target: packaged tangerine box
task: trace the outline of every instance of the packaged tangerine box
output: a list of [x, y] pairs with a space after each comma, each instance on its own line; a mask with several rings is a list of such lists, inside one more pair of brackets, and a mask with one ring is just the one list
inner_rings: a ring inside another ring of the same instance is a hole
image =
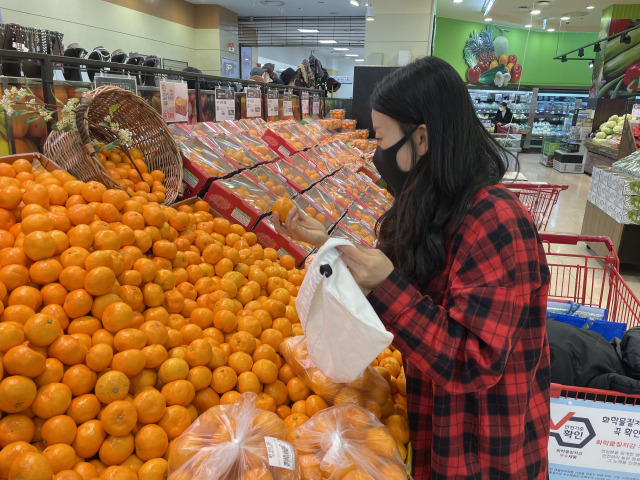
[[281, 158], [286, 158], [300, 151], [305, 147], [301, 144], [295, 145], [270, 128], [263, 134], [262, 138], [272, 150], [279, 154]]
[[285, 179], [288, 184], [298, 192], [305, 191], [317, 182], [310, 178], [299, 168], [291, 163], [284, 160], [279, 160], [279, 161], [266, 165], [266, 167], [278, 175]]
[[237, 174], [230, 178], [213, 182], [204, 198], [209, 205], [226, 219], [239, 223], [248, 230], [253, 228], [257, 222], [271, 212], [271, 207], [278, 197], [258, 185], [249, 175]]
[[194, 137], [178, 143], [185, 158], [183, 168], [183, 177], [184, 193], [183, 198], [189, 198], [196, 195], [201, 195], [205, 194], [212, 183], [216, 179], [226, 177], [239, 171], [241, 167], [232, 161], [228, 159], [220, 152], [205, 143], [200, 138]]

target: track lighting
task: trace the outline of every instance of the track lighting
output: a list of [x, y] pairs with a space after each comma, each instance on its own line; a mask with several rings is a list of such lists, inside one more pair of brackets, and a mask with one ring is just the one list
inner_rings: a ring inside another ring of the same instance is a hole
[[600, 43], [595, 43], [594, 46], [594, 52], [596, 53], [601, 51], [601, 48]]
[[578, 52], [578, 57], [582, 58], [583, 56], [584, 58], [584, 48], [580, 48]]
[[567, 56], [565, 55], [564, 54], [561, 58], [561, 61], [564, 62], [562, 63], [567, 62]]

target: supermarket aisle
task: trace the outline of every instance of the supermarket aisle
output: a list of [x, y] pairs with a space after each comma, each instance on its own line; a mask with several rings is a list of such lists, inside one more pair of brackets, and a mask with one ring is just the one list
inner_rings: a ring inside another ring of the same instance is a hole
[[[554, 232], [579, 234], [581, 231], [583, 216], [591, 180], [589, 176], [582, 174], [559, 173], [552, 168], [545, 167], [539, 163], [540, 154], [520, 154], [519, 158], [521, 171], [529, 181], [537, 181], [555, 184], [569, 184], [569, 189], [561, 193], [557, 204], [550, 217], [547, 231]], [[640, 270], [626, 267], [622, 272], [623, 277], [636, 295], [640, 299]], [[581, 249], [575, 253], [589, 254], [586, 249]], [[567, 253], [571, 252], [575, 247], [561, 247], [566, 248]]]

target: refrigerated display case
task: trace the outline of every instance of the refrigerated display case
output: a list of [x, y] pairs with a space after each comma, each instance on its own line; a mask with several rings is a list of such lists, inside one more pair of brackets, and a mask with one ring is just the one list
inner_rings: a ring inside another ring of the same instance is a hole
[[532, 99], [531, 112], [529, 116], [530, 133], [525, 140], [524, 148], [542, 148], [544, 139], [551, 137], [567, 137], [570, 133], [573, 117], [576, 110], [585, 107], [588, 99], [588, 91], [570, 90], [555, 90], [534, 88], [532, 92]]
[[529, 117], [531, 109], [531, 102], [532, 92], [528, 91], [506, 90], [501, 89], [489, 90], [474, 88], [470, 88], [469, 91], [474, 107], [479, 118], [488, 125], [489, 120], [494, 117], [502, 102], [507, 102], [513, 114], [513, 123], [519, 124], [522, 134], [528, 133], [529, 123]]

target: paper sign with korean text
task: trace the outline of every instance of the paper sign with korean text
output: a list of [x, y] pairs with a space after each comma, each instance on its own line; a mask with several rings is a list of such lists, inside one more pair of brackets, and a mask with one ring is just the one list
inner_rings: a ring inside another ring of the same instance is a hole
[[253, 118], [262, 116], [262, 98], [261, 93], [259, 88], [248, 88], [246, 94], [246, 110], [247, 118]]
[[309, 92], [305, 91], [304, 90], [301, 94], [301, 111], [303, 116], [308, 115], [309, 115], [309, 101], [310, 95], [309, 97]]
[[235, 120], [235, 94], [232, 89], [222, 88], [217, 88], [215, 91], [215, 107], [216, 121], [219, 122], [225, 120]]
[[176, 122], [184, 122], [188, 121], [188, 105], [189, 107], [187, 84], [183, 82], [160, 82], [161, 105], [162, 117], [167, 123]]
[[288, 91], [290, 92], [284, 92], [283, 99], [283, 116], [285, 117], [289, 117], [293, 116], [293, 96], [292, 92]]
[[312, 115], [317, 116], [320, 114], [320, 98], [318, 94], [314, 94], [313, 96], [312, 105]]
[[640, 480], [640, 411], [638, 407], [608, 403], [562, 398], [551, 398], [551, 430], [549, 444], [549, 480], [595, 479], [600, 480]]
[[278, 113], [279, 101], [279, 95], [277, 90], [270, 89], [267, 94], [267, 107], [268, 113], [267, 111], [269, 117], [277, 117], [279, 112]]

